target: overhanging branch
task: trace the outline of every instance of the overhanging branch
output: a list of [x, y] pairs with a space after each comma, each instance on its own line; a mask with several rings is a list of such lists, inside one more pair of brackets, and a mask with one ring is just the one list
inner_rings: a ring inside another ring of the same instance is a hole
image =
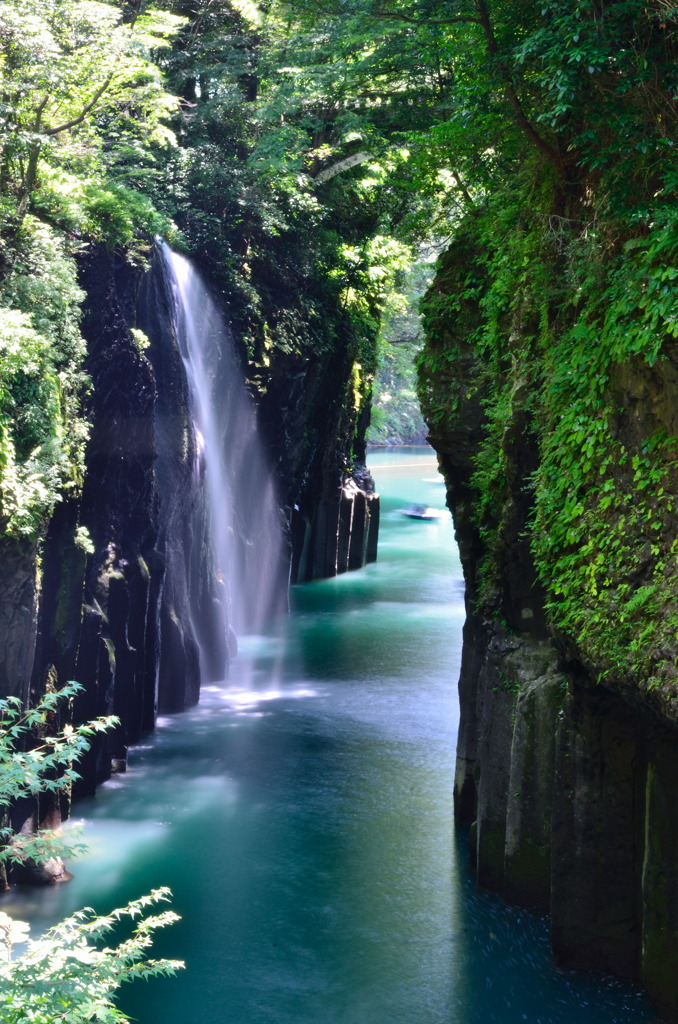
[[77, 116], [66, 122], [52, 128], [43, 129], [42, 134], [49, 136], [53, 136], [74, 127], [83, 122], [88, 113], [90, 112], [107, 89], [113, 80], [113, 73], [111, 73], [94, 95]]
[[562, 174], [563, 168], [559, 153], [538, 133], [525, 114], [516, 91], [509, 68], [498, 56], [498, 46], [491, 23], [486, 0], [476, 0], [476, 6], [478, 13], [478, 22], [483, 29], [488, 51], [496, 60], [496, 65], [501, 74], [507, 97], [520, 127], [528, 139], [548, 160], [557, 171]]
[[432, 25], [451, 25], [474, 24], [482, 28], [489, 54], [495, 58], [496, 65], [501, 75], [506, 96], [519, 126], [527, 138], [562, 175], [563, 169], [562, 160], [558, 151], [545, 140], [534, 127], [525, 113], [517, 93], [509, 68], [498, 56], [499, 49], [492, 26], [486, 0], [475, 0], [476, 15], [458, 15], [448, 18], [417, 18], [393, 10], [377, 9], [372, 12], [374, 17], [397, 20], [420, 27]]

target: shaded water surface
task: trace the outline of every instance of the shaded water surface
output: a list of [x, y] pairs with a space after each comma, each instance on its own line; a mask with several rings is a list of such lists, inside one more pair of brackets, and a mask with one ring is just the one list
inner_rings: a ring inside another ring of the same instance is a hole
[[[478, 893], [468, 879], [463, 839], [455, 841], [452, 826], [452, 787], [457, 714], [456, 689], [463, 617], [463, 588], [449, 518], [430, 523], [407, 520], [397, 510], [410, 500], [443, 508], [444, 494], [430, 450], [375, 451], [373, 469], [383, 501], [379, 562], [362, 571], [296, 588], [284, 637], [247, 639], [225, 685], [206, 688], [198, 709], [161, 722], [158, 733], [132, 754], [130, 773], [104, 786], [97, 797], [78, 808], [87, 823], [91, 851], [68, 886], [30, 896], [30, 910], [36, 925], [63, 915], [85, 903], [104, 911], [161, 884], [171, 886], [182, 922], [161, 936], [157, 951], [187, 960], [188, 969], [176, 978], [132, 985], [123, 993], [122, 1008], [144, 1024], [482, 1024], [638, 1024], [653, 1018], [646, 1001], [630, 985], [551, 971], [544, 918], [506, 908], [494, 897]], [[16, 913], [28, 913], [28, 897], [13, 900]]]

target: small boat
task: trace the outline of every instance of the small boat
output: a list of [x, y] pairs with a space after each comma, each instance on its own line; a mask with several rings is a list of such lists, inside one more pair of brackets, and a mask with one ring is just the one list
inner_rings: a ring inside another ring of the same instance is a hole
[[402, 514], [409, 518], [426, 521], [431, 521], [441, 518], [444, 514], [442, 510], [423, 505], [413, 504], [399, 510]]

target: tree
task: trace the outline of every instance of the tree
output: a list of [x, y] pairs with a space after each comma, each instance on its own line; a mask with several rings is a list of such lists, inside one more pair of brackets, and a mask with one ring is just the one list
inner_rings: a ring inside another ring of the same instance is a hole
[[148, 193], [158, 152], [175, 141], [166, 123], [177, 102], [166, 90], [153, 54], [166, 45], [183, 21], [179, 16], [137, 5], [132, 16], [120, 4], [78, 0], [9, 0], [0, 6], [0, 531], [14, 539], [38, 541], [56, 501], [68, 490], [75, 493], [81, 481], [88, 428], [82, 414], [85, 345], [79, 330], [80, 304], [84, 296], [77, 283], [76, 255], [88, 241], [126, 248], [129, 258], [141, 259], [150, 248], [149, 235], [171, 231], [171, 221], [159, 213]]
[[417, 394], [415, 361], [423, 342], [418, 307], [420, 299], [431, 283], [433, 275], [433, 263], [419, 259], [406, 274], [400, 274], [390, 295], [383, 315], [379, 341], [379, 365], [373, 386], [372, 409], [368, 444], [423, 444], [429, 431], [420, 412]]
[[[170, 910], [151, 915], [148, 911], [171, 896], [165, 887], [102, 916], [87, 907], [53, 927], [37, 939], [29, 939], [29, 926], [0, 911], [0, 1018], [7, 1024], [113, 1024], [127, 1019], [114, 1005], [114, 993], [123, 981], [171, 974], [184, 965], [180, 961], [147, 959], [154, 932], [178, 919]], [[41, 830], [32, 836], [16, 835], [8, 823], [8, 810], [16, 800], [29, 797], [35, 800], [69, 790], [77, 775], [74, 766], [88, 749], [92, 736], [115, 724], [111, 718], [98, 719], [83, 726], [66, 725], [55, 730], [55, 722], [79, 687], [71, 682], [58, 692], [45, 694], [35, 708], [24, 711], [16, 697], [0, 700], [0, 810], [5, 818], [0, 833], [0, 866], [15, 862], [42, 862], [75, 849], [50, 830]], [[102, 945], [102, 940], [115, 931], [116, 943], [113, 947]], [[120, 939], [120, 927], [126, 923], [130, 926], [128, 937]], [[18, 944], [25, 946], [21, 952], [14, 952]]]
[[165, 90], [151, 51], [163, 46], [181, 23], [181, 19], [166, 12], [151, 11], [137, 14], [131, 21], [123, 20], [123, 11], [115, 5], [94, 0], [6, 0], [0, 13], [0, 184], [4, 197], [0, 211], [5, 222], [4, 237], [12, 239], [30, 208], [69, 229], [119, 242], [121, 210], [126, 200], [139, 215], [145, 204], [147, 217], [151, 215], [150, 205], [131, 195], [123, 182], [122, 162], [149, 154], [153, 147], [173, 141], [164, 123], [176, 102]]

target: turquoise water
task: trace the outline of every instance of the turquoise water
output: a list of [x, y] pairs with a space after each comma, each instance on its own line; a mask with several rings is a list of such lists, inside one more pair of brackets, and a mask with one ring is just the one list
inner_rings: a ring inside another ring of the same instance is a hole
[[295, 588], [284, 637], [247, 640], [225, 686], [207, 688], [197, 709], [162, 721], [156, 735], [132, 753], [129, 773], [110, 782], [77, 810], [86, 823], [91, 854], [76, 864], [73, 883], [2, 904], [40, 925], [87, 903], [105, 911], [156, 886], [170, 885], [182, 921], [160, 937], [157, 952], [186, 960], [188, 969], [176, 978], [136, 984], [123, 991], [122, 1007], [142, 1024], [482, 1024], [638, 1024], [653, 1018], [647, 1002], [634, 988], [606, 979], [552, 971], [544, 918], [505, 908], [499, 899], [476, 891], [468, 877], [463, 839], [454, 839], [452, 816], [452, 787], [457, 720], [456, 689], [463, 618], [463, 587], [449, 517], [431, 523], [408, 520], [397, 511], [408, 501], [443, 507], [444, 494], [430, 450], [375, 451], [370, 458], [383, 503], [379, 562], [362, 571]]

